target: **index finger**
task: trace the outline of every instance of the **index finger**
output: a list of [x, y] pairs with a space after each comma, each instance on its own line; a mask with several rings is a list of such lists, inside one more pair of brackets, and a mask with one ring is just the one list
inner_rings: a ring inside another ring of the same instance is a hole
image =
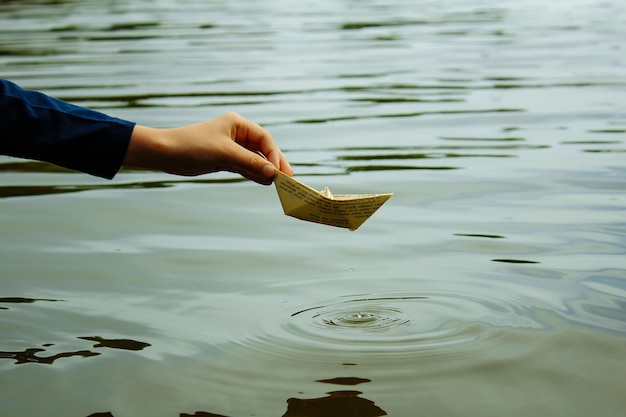
[[275, 167], [288, 175], [293, 175], [293, 171], [288, 161], [274, 140], [270, 132], [259, 125], [239, 115], [236, 126], [236, 130], [234, 140], [241, 145], [254, 152], [259, 153], [275, 166]]

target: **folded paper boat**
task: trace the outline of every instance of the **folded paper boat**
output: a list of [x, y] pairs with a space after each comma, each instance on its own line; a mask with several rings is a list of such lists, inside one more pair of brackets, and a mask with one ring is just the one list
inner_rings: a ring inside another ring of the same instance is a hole
[[355, 230], [363, 223], [391, 197], [393, 193], [381, 194], [368, 194], [332, 195], [327, 187], [320, 192], [277, 170], [273, 180], [285, 214], [302, 220]]

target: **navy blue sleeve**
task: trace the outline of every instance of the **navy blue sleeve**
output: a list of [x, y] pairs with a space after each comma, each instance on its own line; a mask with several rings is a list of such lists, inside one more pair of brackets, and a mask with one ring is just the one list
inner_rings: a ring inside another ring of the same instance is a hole
[[0, 78], [0, 154], [17, 157], [44, 161], [93, 175], [110, 179], [114, 177], [122, 165], [135, 123], [109, 116], [105, 114], [68, 103], [34, 91], [25, 90], [13, 83]]

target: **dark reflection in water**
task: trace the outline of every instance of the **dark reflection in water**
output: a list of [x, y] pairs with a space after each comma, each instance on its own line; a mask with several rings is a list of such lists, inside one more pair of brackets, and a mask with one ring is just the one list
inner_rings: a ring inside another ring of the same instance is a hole
[[536, 264], [541, 262], [528, 260], [514, 259], [494, 259], [491, 261], [498, 262], [508, 263], [521, 264]]
[[12, 186], [0, 187], [0, 198], [34, 196], [71, 193], [83, 191], [103, 188], [103, 186], [78, 186], [75, 185], [71, 186]]
[[619, 144], [623, 143], [620, 141], [598, 140], [578, 140], [574, 141], [562, 141], [561, 144], [583, 145], [600, 145], [615, 144]]
[[[291, 398], [287, 400], [288, 406], [288, 410], [282, 417], [348, 417], [352, 416], [357, 417], [374, 417], [388, 415], [385, 411], [380, 408], [373, 402], [364, 398], [358, 397], [363, 392], [348, 390], [328, 392], [326, 397], [306, 399]], [[340, 377], [329, 379], [315, 381], [318, 382], [339, 385], [347, 385], [351, 386], [369, 382], [372, 380], [355, 377]]]
[[480, 234], [456, 233], [458, 234], [454, 234], [454, 236], [469, 237], [487, 238], [496, 239], [505, 238], [505, 237], [500, 235]]
[[[306, 399], [291, 398], [287, 400], [288, 408], [283, 417], [373, 417], [388, 415], [385, 411], [380, 408], [372, 401], [359, 397], [362, 392], [349, 390], [336, 391], [328, 392], [326, 397]], [[364, 383], [371, 382], [371, 380], [357, 377], [340, 377], [329, 379], [315, 381], [318, 382], [339, 385], [356, 385]]]
[[525, 138], [515, 137], [501, 137], [503, 138], [495, 137], [449, 137], [439, 136], [439, 139], [443, 140], [454, 141], [477, 141], [506, 142], [510, 142], [525, 141]]
[[326, 397], [307, 399], [303, 399], [291, 398], [287, 401], [288, 405], [288, 410], [282, 417], [375, 417], [388, 415], [387, 413], [376, 405], [371, 401], [358, 396], [363, 393], [356, 391], [334, 391], [328, 393]]
[[[57, 360], [63, 358], [67, 358], [76, 356], [85, 357], [99, 356], [101, 353], [88, 350], [82, 350], [67, 352], [63, 352], [48, 356], [41, 356], [37, 354], [47, 350], [40, 348], [28, 348], [22, 351], [0, 351], [0, 358], [16, 360], [14, 364], [35, 363], [51, 365]], [[107, 348], [128, 350], [135, 351], [141, 350], [152, 345], [148, 343], [127, 339], [107, 339], [97, 336], [92, 336], [88, 337], [78, 337], [78, 339], [93, 341], [99, 342], [92, 347], [96, 348]], [[54, 346], [54, 344], [44, 344], [43, 347], [49, 347]]]
[[0, 297], [0, 303], [33, 303], [37, 301], [48, 301], [52, 302], [61, 301], [63, 300], [49, 299], [40, 299], [21, 297]]
[[[357, 391], [330, 391], [327, 396], [318, 398], [306, 399], [291, 398], [287, 400], [288, 408], [286, 412], [282, 417], [376, 417], [388, 415], [388, 414], [373, 402], [364, 398], [358, 396], [363, 393]], [[192, 414], [184, 413], [180, 413], [178, 417], [229, 417], [224, 415], [207, 412], [198, 411]], [[115, 417], [111, 412], [97, 412], [86, 417]]]
[[513, 144], [500, 145], [490, 144], [488, 145], [438, 145], [434, 146], [430, 145], [416, 146], [392, 147], [388, 146], [348, 147], [340, 147], [328, 150], [345, 151], [381, 151], [394, 150], [398, 151], [421, 150], [439, 151], [443, 150], [511, 150], [538, 149], [545, 149], [550, 147], [547, 145], [535, 145]]
[[474, 110], [451, 110], [429, 111], [384, 114], [364, 115], [351, 115], [321, 118], [302, 119], [294, 120], [293, 123], [305, 123], [309, 124], [342, 121], [381, 118], [395, 118], [414, 117], [430, 115], [443, 115], [466, 114], [510, 113], [515, 112], [524, 112], [524, 109], [514, 108], [494, 108], [496, 109]]
[[95, 341], [99, 343], [92, 346], [95, 348], [102, 347], [106, 347], [116, 349], [131, 350], [136, 351], [141, 350], [147, 347], [152, 346], [148, 343], [126, 339], [105, 339], [101, 337], [97, 336], [91, 337], [78, 337], [79, 339]]
[[587, 132], [594, 133], [626, 133], [626, 129], [591, 129]]
[[372, 380], [362, 378], [354, 377], [338, 377], [340, 378], [335, 378], [323, 380], [317, 380], [316, 382], [326, 383], [340, 385], [346, 385], [351, 386], [369, 382]]
[[0, 198], [34, 196], [72, 193], [84, 191], [110, 188], [121, 189], [136, 189], [159, 188], [163, 188], [172, 186], [172, 182], [164, 181], [156, 182], [145, 182], [121, 184], [109, 185], [66, 185], [18, 186], [12, 186], [0, 187]]
[[393, 97], [369, 97], [367, 98], [356, 98], [349, 100], [355, 102], [363, 102], [380, 104], [383, 103], [442, 103], [459, 102], [463, 102], [463, 99], [453, 98], [435, 98], [431, 99], [421, 98], [415, 98]]
[[386, 160], [395, 159], [427, 159], [450, 158], [482, 157], [497, 157], [501, 158], [510, 157], [514, 157], [514, 155], [498, 154], [471, 154], [449, 153], [395, 153], [393, 154], [365, 155], [360, 155], [338, 156], [336, 159], [350, 161], [363, 160], [382, 159]]
[[[381, 146], [359, 147], [342, 147], [328, 150], [334, 152], [343, 152], [334, 158], [338, 161], [365, 162], [367, 164], [351, 165], [344, 168], [347, 174], [365, 171], [431, 170], [438, 171], [463, 169], [465, 166], [449, 165], [410, 165], [405, 162], [440, 159], [487, 158], [516, 158], [515, 151], [527, 149], [542, 149], [550, 146], [544, 145], [528, 145], [517, 142], [525, 140], [520, 138], [440, 138], [446, 140], [473, 141], [486, 141], [486, 144], [433, 145], [396, 147]], [[376, 161], [403, 161], [405, 164], [396, 164], [376, 163]], [[510, 142], [508, 143], [493, 143], [495, 142]], [[496, 154], [491, 151], [498, 151]]]
[[359, 30], [369, 28], [408, 26], [439, 25], [453, 23], [468, 23], [491, 22], [496, 22], [501, 21], [504, 17], [506, 13], [492, 9], [491, 11], [481, 11], [466, 13], [452, 13], [438, 19], [394, 19], [383, 21], [367, 21], [349, 22], [343, 23], [339, 28], [343, 30]]
[[447, 166], [407, 166], [385, 165], [367, 165], [363, 166], [354, 166], [346, 168], [346, 172], [348, 173], [366, 171], [381, 171], [404, 170], [450, 170], [461, 169], [461, 167]]
[[[282, 417], [376, 417], [388, 415], [387, 413], [379, 407], [372, 401], [361, 397], [360, 396], [363, 392], [352, 390], [329, 391], [326, 396], [317, 398], [309, 398], [305, 399], [291, 398], [287, 399], [287, 410]], [[338, 377], [324, 380], [317, 380], [316, 382], [326, 383], [338, 385], [356, 385], [372, 381], [368, 379], [355, 377]], [[178, 417], [229, 417], [220, 414], [216, 414], [204, 411], [197, 411], [193, 414], [185, 413], [180, 413]], [[86, 417], [115, 417], [109, 412], [101, 412], [92, 414]]]
[[15, 360], [15, 364], [33, 363], [46, 364], [53, 364], [56, 360], [75, 356], [88, 357], [100, 355], [100, 353], [94, 352], [87, 350], [82, 350], [70, 352], [64, 352], [49, 356], [37, 356], [37, 353], [45, 351], [45, 349], [37, 348], [29, 348], [20, 352], [0, 351], [0, 358], [11, 359]]
[[585, 149], [584, 152], [593, 153], [626, 153], [626, 149]]
[[[16, 303], [20, 304], [25, 303], [33, 303], [37, 301], [47, 301], [52, 302], [61, 301], [63, 300], [47, 299], [36, 299], [32, 298], [16, 297], [0, 297], [0, 304], [5, 303]], [[9, 309], [6, 307], [0, 306], [0, 309], [7, 310]]]
[[183, 180], [161, 181], [148, 181], [114, 184], [116, 183], [80, 185], [61, 185], [19, 186], [8, 186], [0, 187], [0, 198], [34, 196], [71, 193], [94, 190], [109, 189], [141, 189], [164, 188], [171, 187], [180, 183], [194, 183], [201, 184], [210, 183], [214, 184], [219, 183], [230, 183], [247, 181], [243, 178], [231, 178], [233, 179], [201, 180]]
[[[299, 93], [303, 91], [220, 91], [216, 92], [208, 91], [193, 91], [166, 93], [166, 92], [135, 94], [101, 95], [97, 95], [93, 94], [88, 97], [76, 96], [57, 94], [57, 97], [69, 102], [78, 103], [87, 101], [92, 102], [96, 101], [107, 103], [111, 102], [116, 103], [126, 103], [123, 107], [131, 107], [148, 106], [145, 104], [140, 104], [142, 101], [167, 98], [171, 99], [176, 98], [219, 98], [242, 97], [261, 97], [283, 95]], [[177, 107], [172, 103], [165, 107]], [[253, 103], [263, 103], [263, 101], [256, 101]], [[160, 104], [156, 107], [164, 106]]]
[[35, 161], [26, 161], [22, 162], [14, 162], [4, 163], [0, 164], [0, 172], [26, 172], [49, 173], [69, 173], [74, 171], [52, 164], [43, 162]]

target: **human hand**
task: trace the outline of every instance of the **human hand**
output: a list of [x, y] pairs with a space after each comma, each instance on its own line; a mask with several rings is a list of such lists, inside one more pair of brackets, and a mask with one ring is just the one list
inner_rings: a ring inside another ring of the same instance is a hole
[[227, 171], [237, 173], [260, 184], [270, 185], [277, 169], [291, 176], [293, 172], [287, 160], [268, 131], [257, 124], [235, 113], [227, 113], [210, 121], [169, 129], [158, 129], [135, 125], [123, 165], [129, 166], [155, 169], [178, 175], [191, 176], [220, 171]]

